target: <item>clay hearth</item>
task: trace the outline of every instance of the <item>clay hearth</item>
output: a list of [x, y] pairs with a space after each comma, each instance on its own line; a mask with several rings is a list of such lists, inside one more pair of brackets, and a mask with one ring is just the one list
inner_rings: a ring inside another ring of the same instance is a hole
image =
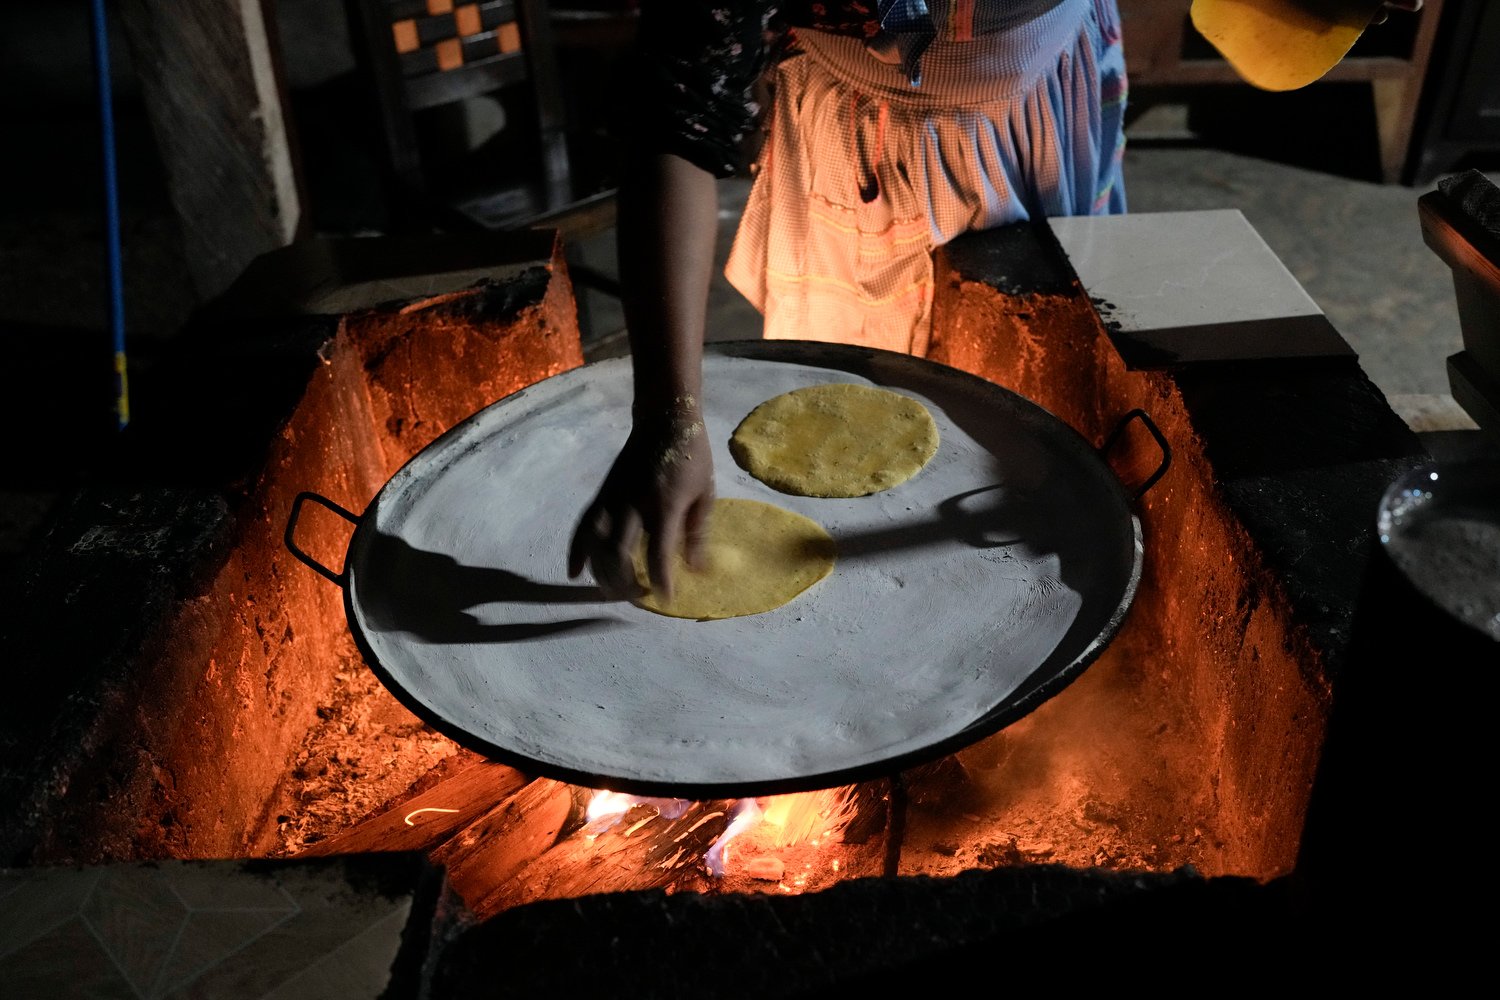
[[[559, 955], [603, 937], [614, 942], [600, 974], [629, 966], [659, 920], [735, 921], [749, 911], [784, 929], [789, 900], [730, 902], [736, 891], [765, 894], [753, 880], [714, 882], [685, 862], [674, 880], [599, 884], [574, 879], [497, 898], [496, 888], [578, 829], [579, 794], [472, 756], [407, 716], [358, 661], [336, 587], [295, 560], [281, 539], [294, 496], [309, 488], [358, 513], [405, 460], [462, 418], [519, 388], [583, 362], [570, 286], [556, 247], [521, 242], [506, 282], [322, 317], [260, 321], [202, 334], [161, 377], [175, 394], [141, 424], [114, 474], [77, 496], [43, 541], [35, 571], [10, 607], [11, 661], [30, 679], [5, 752], [3, 862], [23, 866], [129, 860], [308, 856], [413, 849], [450, 868], [461, 896], [488, 921], [454, 952], [445, 976], [464, 984], [548, 937]], [[1346, 683], [1389, 636], [1370, 622], [1371, 513], [1387, 481], [1422, 460], [1421, 447], [1352, 360], [1133, 371], [1121, 361], [1100, 318], [1042, 227], [1020, 226], [963, 238], [941, 255], [932, 358], [987, 377], [1037, 402], [1097, 444], [1134, 408], [1145, 410], [1172, 446], [1172, 465], [1140, 498], [1146, 568], [1129, 618], [1104, 655], [1068, 688], [1023, 720], [958, 755], [957, 768], [912, 774], [900, 831], [879, 807], [844, 871], [860, 885], [819, 878], [796, 920], [867, 905], [875, 892], [931, 915], [953, 904], [1012, 908], [942, 939], [963, 948], [1146, 891], [1179, 929], [1206, 912], [1282, 913], [1289, 875], [1347, 876], [1327, 852], [1350, 823], [1347, 753], [1368, 731], [1335, 739]], [[338, 567], [348, 525], [306, 523], [312, 555]], [[1139, 481], [1158, 459], [1149, 440], [1129, 441], [1112, 459], [1125, 481]], [[441, 787], [468, 789], [466, 804], [415, 824], [401, 822]], [[474, 877], [462, 864], [481, 840], [504, 855], [504, 879]], [[860, 954], [889, 940], [884, 926], [866, 929]], [[579, 898], [616, 887], [649, 890], [637, 896]], [[889, 792], [873, 784], [865, 798], [888, 805]], [[1038, 886], [1060, 893], [1039, 907]], [[978, 890], [976, 874], [1004, 874]]]

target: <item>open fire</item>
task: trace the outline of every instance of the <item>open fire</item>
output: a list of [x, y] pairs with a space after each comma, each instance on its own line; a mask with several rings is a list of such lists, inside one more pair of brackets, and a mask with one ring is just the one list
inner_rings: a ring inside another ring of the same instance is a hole
[[[1082, 677], [1030, 716], [942, 761], [864, 784], [759, 800], [643, 800], [528, 776], [474, 756], [417, 723], [376, 681], [347, 642], [339, 646], [339, 682], [297, 753], [297, 765], [278, 790], [276, 836], [260, 838], [257, 850], [272, 857], [418, 848], [446, 866], [451, 883], [480, 917], [534, 901], [629, 889], [794, 893], [821, 890], [842, 880], [881, 875], [952, 875], [963, 870], [1042, 864], [1127, 871], [1194, 871], [1271, 879], [1291, 871], [1327, 707], [1327, 689], [1300, 663], [1281, 608], [1259, 595], [1244, 537], [1209, 496], [1207, 462], [1190, 451], [1178, 459], [1188, 472], [1175, 475], [1146, 502], [1147, 572], [1127, 625]], [[1148, 397], [1170, 436], [1193, 440], [1166, 378], [1123, 370], [1089, 305], [1071, 288], [1014, 295], [954, 272], [938, 307], [934, 357], [1015, 388], [1097, 439], [1120, 412]], [[344, 330], [353, 343], [424, 342], [420, 306], [346, 317]], [[403, 459], [483, 403], [453, 404], [461, 371], [449, 367], [442, 422], [397, 427]], [[390, 393], [391, 412], [423, 408]], [[371, 378], [378, 393], [392, 389], [377, 368]], [[1197, 539], [1196, 551], [1178, 546], [1182, 536]]]
[[[1144, 678], [1125, 660], [1089, 670], [1117, 674], [1099, 686], [1080, 679], [1086, 698], [1067, 698], [956, 755], [885, 780], [759, 799], [693, 801], [645, 798], [528, 777], [462, 749], [414, 722], [361, 663], [346, 665], [344, 695], [324, 716], [284, 787], [274, 857], [315, 856], [373, 850], [422, 850], [446, 866], [449, 881], [479, 917], [540, 900], [648, 888], [714, 893], [819, 891], [846, 879], [897, 874], [948, 876], [967, 869], [1033, 864], [1062, 864], [1082, 868], [1171, 871], [1185, 866], [1222, 872], [1227, 845], [1217, 833], [1186, 728], [1153, 716], [1152, 732], [1138, 731], [1123, 746], [1104, 712], [1129, 703]], [[1161, 757], [1129, 766], [1120, 755], [1151, 747]], [[1285, 872], [1270, 869], [1255, 874], [1266, 879]]]
[[[948, 758], [861, 784], [756, 800], [637, 800], [523, 773], [465, 750], [410, 715], [358, 658], [332, 586], [289, 558], [280, 533], [295, 493], [312, 487], [357, 512], [407, 458], [487, 403], [582, 361], [566, 272], [556, 257], [506, 287], [347, 314], [253, 478], [236, 527], [232, 555], [162, 631], [193, 639], [159, 648], [126, 703], [142, 706], [176, 698], [171, 711], [128, 710], [89, 747], [92, 761], [127, 743], [110, 772], [79, 763], [69, 790], [54, 796], [31, 829], [28, 863], [167, 857], [295, 857], [398, 850], [424, 851], [480, 918], [543, 900], [635, 889], [707, 893], [814, 893], [846, 880], [1038, 865], [1275, 878], [1294, 868], [1331, 700], [1318, 651], [1293, 624], [1284, 594], [1215, 488], [1215, 472], [1181, 393], [1169, 374], [1126, 370], [1076, 282], [1007, 290], [960, 259], [944, 257], [932, 356], [1024, 394], [1096, 442], [1129, 410], [1143, 405], [1174, 446], [1172, 471], [1142, 501], [1145, 571], [1126, 624], [1081, 677], [1022, 720]], [[299, 540], [324, 566], [339, 566], [349, 525], [308, 516]], [[1128, 478], [1135, 457], [1128, 448], [1119, 463]]]

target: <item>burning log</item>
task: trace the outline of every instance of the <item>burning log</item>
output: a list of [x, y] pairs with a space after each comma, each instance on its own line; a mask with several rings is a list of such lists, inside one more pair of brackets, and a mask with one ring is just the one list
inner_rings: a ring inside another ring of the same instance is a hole
[[515, 769], [501, 764], [480, 760], [438, 784], [363, 821], [337, 835], [318, 842], [300, 853], [308, 857], [386, 851], [431, 850], [444, 842], [456, 832], [470, 826], [524, 786], [530, 779]]
[[668, 819], [649, 806], [636, 806], [611, 828], [594, 836], [581, 834], [566, 838], [532, 860], [507, 880], [492, 882], [490, 890], [475, 898], [463, 897], [481, 919], [519, 905], [545, 899], [571, 898], [592, 894], [666, 887], [701, 870], [707, 853], [729, 826], [737, 799], [690, 802], [676, 819]]
[[508, 883], [535, 858], [552, 847], [571, 819], [579, 814], [573, 786], [551, 779], [538, 779], [528, 784], [470, 824], [430, 854], [430, 860], [447, 868], [449, 883], [471, 909], [483, 915], [480, 906], [496, 887]]
[[[531, 780], [520, 771], [476, 756], [433, 771], [404, 794], [354, 826], [300, 852], [308, 857], [419, 849], [448, 870], [449, 885], [481, 916], [542, 899], [665, 887], [695, 891], [754, 891], [754, 883], [787, 883], [781, 891], [797, 891], [880, 871], [890, 840], [890, 782], [883, 779], [823, 792], [758, 800], [633, 800], [618, 812], [586, 823], [585, 810], [597, 792], [551, 780]], [[736, 840], [736, 860], [725, 873], [725, 846], [738, 831], [730, 825], [755, 802], [768, 807], [763, 830], [759, 808]], [[795, 875], [768, 876], [772, 868], [787, 872], [787, 858], [795, 859]]]

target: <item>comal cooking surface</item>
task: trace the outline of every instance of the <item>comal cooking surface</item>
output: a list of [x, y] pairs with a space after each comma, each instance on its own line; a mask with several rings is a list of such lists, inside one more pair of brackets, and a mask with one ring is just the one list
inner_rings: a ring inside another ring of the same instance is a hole
[[[710, 345], [704, 361], [706, 428], [713, 448], [718, 496], [760, 499], [811, 517], [832, 533], [840, 551], [832, 574], [783, 607], [764, 614], [705, 622], [667, 618], [621, 602], [602, 602], [590, 579], [568, 580], [565, 561], [571, 534], [628, 434], [631, 397], [630, 359], [598, 362], [540, 382], [479, 412], [430, 445], [392, 477], [366, 512], [350, 546], [347, 597], [351, 626], [373, 668], [409, 707], [466, 746], [572, 780], [652, 794], [765, 794], [853, 781], [937, 748], [978, 738], [1009, 700], [1051, 678], [1072, 678], [1112, 636], [1130, 601], [1140, 566], [1139, 529], [1117, 480], [1084, 440], [1039, 406], [976, 377], [905, 355], [832, 345], [785, 341]], [[773, 395], [824, 382], [869, 383], [913, 396], [929, 408], [941, 432], [937, 454], [917, 476], [886, 492], [852, 499], [806, 498], [777, 493], [740, 469], [728, 452], [727, 440], [745, 414]]]

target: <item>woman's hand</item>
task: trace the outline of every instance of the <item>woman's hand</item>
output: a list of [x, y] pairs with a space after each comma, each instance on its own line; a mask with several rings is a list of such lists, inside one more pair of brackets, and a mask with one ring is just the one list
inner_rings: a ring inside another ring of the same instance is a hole
[[584, 512], [568, 550], [568, 570], [574, 578], [589, 566], [598, 586], [614, 599], [638, 596], [642, 589], [635, 576], [634, 555], [643, 533], [648, 537], [647, 567], [652, 587], [670, 599], [674, 558], [682, 552], [690, 565], [701, 564], [703, 535], [714, 496], [712, 457], [702, 418], [702, 348], [708, 292], [714, 267], [718, 206], [714, 175], [671, 153], [628, 157], [618, 196], [618, 253], [624, 311], [631, 344], [633, 385], [632, 430], [593, 502]]
[[570, 577], [577, 577], [587, 565], [604, 594], [619, 599], [639, 596], [642, 590], [635, 571], [634, 556], [643, 533], [647, 536], [647, 565], [652, 587], [669, 598], [674, 584], [672, 569], [675, 556], [681, 551], [691, 567], [702, 567], [703, 538], [714, 496], [712, 455], [697, 401], [680, 401], [665, 413], [638, 414], [630, 435], [595, 498], [582, 515], [570, 545], [568, 567]]

